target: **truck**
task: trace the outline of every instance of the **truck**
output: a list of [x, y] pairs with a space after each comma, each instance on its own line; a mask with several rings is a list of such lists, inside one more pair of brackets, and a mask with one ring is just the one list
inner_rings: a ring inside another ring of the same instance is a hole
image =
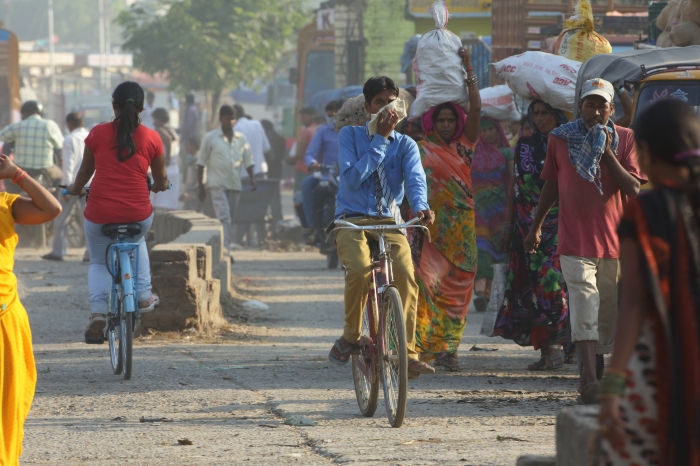
[[309, 106], [314, 95], [320, 92], [331, 90], [335, 88], [335, 37], [333, 29], [317, 29], [317, 21], [313, 21], [300, 30], [297, 45], [297, 67], [290, 69], [290, 77], [289, 81], [297, 86], [297, 95], [295, 113], [295, 119], [302, 107]]

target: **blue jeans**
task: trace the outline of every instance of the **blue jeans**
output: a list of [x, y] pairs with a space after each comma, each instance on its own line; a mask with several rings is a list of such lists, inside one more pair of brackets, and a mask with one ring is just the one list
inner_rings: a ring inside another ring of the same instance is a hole
[[[90, 298], [90, 314], [107, 314], [109, 309], [109, 299], [112, 283], [112, 278], [106, 266], [106, 255], [107, 247], [115, 241], [102, 234], [102, 224], [96, 224], [85, 219], [84, 226], [87, 244], [90, 256], [90, 262], [88, 272], [88, 287]], [[151, 227], [154, 215], [152, 213], [148, 218], [138, 223], [141, 227], [141, 234], [124, 241], [132, 243], [139, 243], [138, 256], [138, 300], [143, 301], [150, 297], [152, 288], [151, 283], [150, 265], [146, 243], [144, 237]]]
[[85, 209], [86, 202], [84, 197], [71, 196], [67, 202], [62, 198], [59, 199], [62, 206], [62, 212], [57, 218], [54, 223], [54, 234], [53, 245], [51, 254], [55, 257], [63, 257], [67, 254], [66, 242], [67, 224], [74, 205], [78, 203], [83, 212]]
[[303, 199], [302, 204], [304, 213], [307, 223], [308, 228], [315, 228], [315, 219], [314, 198], [313, 194], [314, 190], [318, 185], [321, 180], [310, 174], [302, 183], [301, 187]]

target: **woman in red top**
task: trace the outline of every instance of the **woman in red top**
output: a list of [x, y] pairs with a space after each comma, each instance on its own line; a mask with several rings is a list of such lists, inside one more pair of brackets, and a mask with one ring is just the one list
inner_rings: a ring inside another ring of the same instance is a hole
[[149, 197], [147, 174], [150, 167], [154, 180], [151, 190], [155, 192], [165, 191], [169, 184], [166, 173], [163, 146], [158, 133], [140, 124], [139, 114], [144, 109], [144, 92], [140, 85], [134, 82], [124, 82], [117, 86], [112, 96], [115, 121], [95, 126], [86, 139], [83, 161], [74, 183], [67, 188], [71, 195], [81, 195], [85, 193], [83, 188], [95, 173], [84, 215], [85, 219], [84, 225], [90, 257], [88, 277], [91, 317], [85, 333], [86, 343], [99, 343], [103, 341], [106, 318], [109, 308], [108, 300], [111, 286], [111, 277], [105, 263], [106, 251], [112, 240], [102, 234], [102, 225], [114, 223], [138, 223], [141, 227], [141, 234], [128, 241], [140, 243], [138, 275], [139, 313], [152, 311], [159, 302], [158, 296], [151, 292], [150, 266], [144, 237], [150, 228], [153, 220], [153, 210]]

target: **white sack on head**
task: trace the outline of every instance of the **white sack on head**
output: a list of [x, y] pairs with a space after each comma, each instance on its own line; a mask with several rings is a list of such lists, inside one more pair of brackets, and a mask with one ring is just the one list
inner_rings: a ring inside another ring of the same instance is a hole
[[481, 112], [483, 116], [497, 120], [506, 122], [519, 121], [522, 115], [515, 101], [515, 96], [512, 90], [506, 85], [500, 85], [479, 90], [480, 94], [482, 106]]
[[505, 79], [509, 87], [519, 96], [528, 100], [541, 99], [555, 108], [569, 112], [573, 112], [575, 99], [577, 75], [582, 63], [556, 55], [533, 51], [509, 57], [492, 65], [498, 75]]
[[370, 116], [365, 109], [365, 98], [363, 94], [361, 94], [353, 98], [348, 99], [334, 117], [336, 132], [346, 126], [363, 126], [369, 120]]
[[468, 95], [465, 84], [466, 73], [462, 63], [462, 59], [458, 53], [462, 45], [461, 39], [446, 29], [448, 17], [448, 12], [444, 2], [440, 1], [433, 4], [430, 11], [435, 21], [435, 28], [422, 36], [418, 43], [414, 60], [413, 67], [417, 82], [417, 97], [411, 108], [411, 119], [420, 117], [433, 107], [446, 102], [454, 102], [466, 109], [468, 105]]

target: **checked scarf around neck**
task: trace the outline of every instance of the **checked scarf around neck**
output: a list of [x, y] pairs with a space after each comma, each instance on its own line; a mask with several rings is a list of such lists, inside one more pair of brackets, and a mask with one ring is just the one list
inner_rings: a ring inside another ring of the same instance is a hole
[[576, 121], [562, 125], [554, 129], [551, 134], [566, 140], [568, 144], [569, 156], [572, 164], [578, 174], [595, 185], [601, 195], [603, 195], [600, 164], [606, 143], [606, 131], [610, 131], [613, 138], [611, 145], [612, 152], [617, 155], [619, 140], [617, 132], [611, 119], [606, 126], [600, 124], [588, 129], [581, 118]]

